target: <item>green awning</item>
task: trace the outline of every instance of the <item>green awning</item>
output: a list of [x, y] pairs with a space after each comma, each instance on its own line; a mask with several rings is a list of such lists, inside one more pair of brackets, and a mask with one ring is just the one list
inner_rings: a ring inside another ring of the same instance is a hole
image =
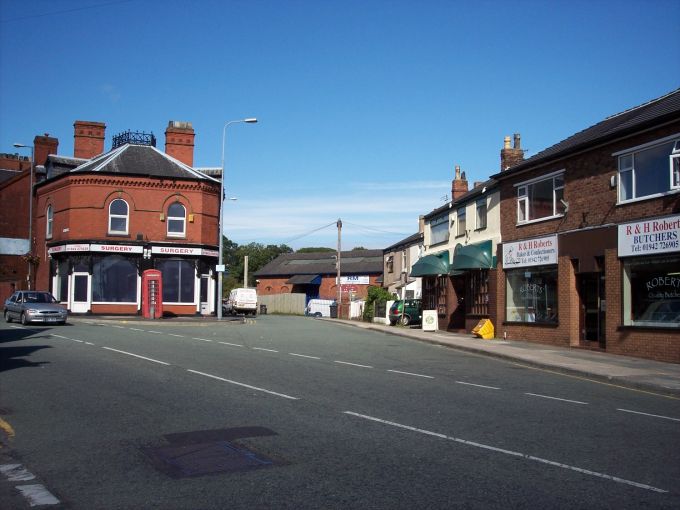
[[414, 277], [442, 275], [448, 274], [450, 268], [449, 265], [449, 254], [447, 250], [439, 253], [425, 256], [418, 260], [413, 266], [410, 275]]
[[492, 240], [474, 244], [466, 245], [457, 244], [455, 248], [453, 262], [450, 269], [450, 274], [456, 272], [474, 269], [490, 269], [494, 267], [494, 258], [492, 254]]

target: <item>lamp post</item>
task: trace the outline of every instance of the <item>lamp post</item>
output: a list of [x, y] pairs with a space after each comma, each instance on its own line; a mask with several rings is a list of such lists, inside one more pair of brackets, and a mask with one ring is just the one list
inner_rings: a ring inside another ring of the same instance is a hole
[[217, 316], [218, 320], [222, 320], [222, 305], [223, 283], [223, 244], [222, 240], [223, 234], [223, 214], [224, 192], [225, 157], [226, 138], [227, 126], [238, 123], [247, 123], [252, 124], [257, 122], [257, 118], [246, 118], [244, 119], [228, 121], [224, 124], [222, 142], [221, 176], [220, 183], [220, 203], [218, 223], [218, 235], [219, 251], [218, 264], [219, 268], [218, 275], [218, 287], [217, 291], [218, 297]]
[[[34, 161], [34, 146], [16, 143], [12, 144], [16, 148], [30, 148], [31, 152], [30, 177], [29, 178], [29, 193], [28, 197], [29, 203], [29, 212], [28, 235], [28, 254], [32, 256], [32, 217], [33, 201], [32, 197], [33, 185]], [[31, 284], [32, 262], [30, 257], [29, 257], [27, 279], [28, 290], [31, 290]]]

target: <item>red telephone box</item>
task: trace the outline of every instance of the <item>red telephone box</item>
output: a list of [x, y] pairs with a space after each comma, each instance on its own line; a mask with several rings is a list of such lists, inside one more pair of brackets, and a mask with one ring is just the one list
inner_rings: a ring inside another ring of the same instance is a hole
[[162, 289], [162, 276], [160, 271], [152, 269], [144, 271], [142, 275], [142, 312], [144, 318], [156, 319], [163, 316]]

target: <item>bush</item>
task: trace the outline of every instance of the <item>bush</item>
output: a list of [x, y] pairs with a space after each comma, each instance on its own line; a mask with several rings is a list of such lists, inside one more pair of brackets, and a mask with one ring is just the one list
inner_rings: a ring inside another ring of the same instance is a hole
[[377, 301], [385, 301], [393, 299], [392, 295], [385, 289], [381, 287], [369, 286], [363, 313], [363, 321], [368, 322], [372, 322], [374, 317], [375, 306], [374, 306]]

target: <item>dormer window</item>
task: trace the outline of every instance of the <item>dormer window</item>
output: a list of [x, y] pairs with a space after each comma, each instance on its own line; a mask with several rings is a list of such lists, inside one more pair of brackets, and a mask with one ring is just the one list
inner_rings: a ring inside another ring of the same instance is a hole
[[127, 202], [121, 199], [117, 199], [112, 201], [109, 207], [109, 222], [108, 233], [116, 235], [128, 235], [128, 211], [129, 211]]
[[170, 236], [181, 237], [186, 235], [186, 208], [180, 203], [175, 201], [168, 209], [167, 234]]

